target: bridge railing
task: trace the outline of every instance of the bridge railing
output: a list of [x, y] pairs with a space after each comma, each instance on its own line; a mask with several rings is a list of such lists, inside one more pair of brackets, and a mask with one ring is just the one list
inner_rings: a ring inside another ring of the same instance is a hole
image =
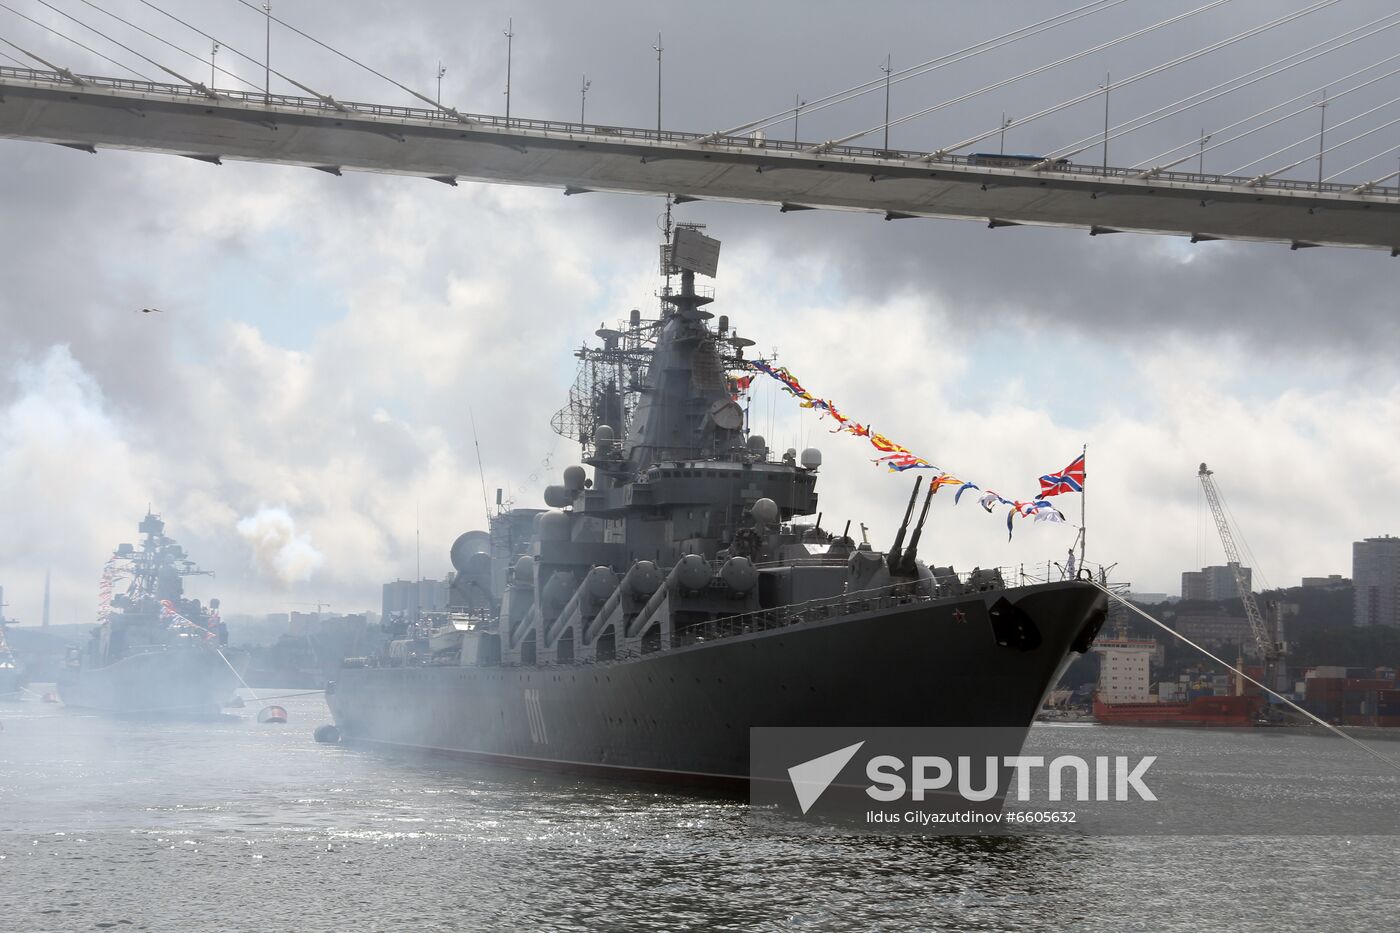
[[[464, 113], [460, 114], [468, 123], [493, 128], [690, 144], [703, 140], [711, 144], [769, 152], [809, 153], [817, 144], [772, 138], [721, 135], [596, 124]], [[335, 104], [355, 115], [435, 123], [458, 128], [465, 124], [441, 109], [327, 99], [216, 88], [212, 91], [221, 99], [244, 104], [291, 109], [321, 115], [345, 115]], [[1189, 185], [1248, 186], [1257, 191], [1276, 190], [1344, 194], [1352, 194], [1357, 184], [1269, 178], [1255, 183], [1255, 176], [1163, 171], [1150, 176], [1155, 181]], [[1024, 171], [979, 163], [976, 157], [952, 154], [930, 159], [929, 152], [823, 144], [822, 154], [880, 162], [924, 162], [932, 172], [940, 165], [964, 166], [994, 171]], [[104, 76], [75, 75], [82, 83], [103, 88], [210, 102], [209, 96], [192, 86]], [[1141, 168], [1111, 167], [1063, 163], [1043, 172], [1047, 175], [1067, 175], [1130, 180], [1140, 179], [1145, 171]], [[72, 89], [73, 83], [58, 72], [0, 65], [0, 85], [6, 77], [28, 81], [49, 83]], [[1369, 194], [1390, 197], [1400, 196], [1400, 178], [1393, 187], [1374, 187]], [[1023, 174], [1007, 174], [1009, 185], [1027, 177]]]

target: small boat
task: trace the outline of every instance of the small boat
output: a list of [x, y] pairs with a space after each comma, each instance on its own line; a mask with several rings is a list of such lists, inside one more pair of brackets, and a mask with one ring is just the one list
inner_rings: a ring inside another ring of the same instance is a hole
[[261, 710], [258, 715], [258, 722], [263, 723], [285, 724], [288, 720], [288, 715], [286, 709], [280, 706], [272, 705]]

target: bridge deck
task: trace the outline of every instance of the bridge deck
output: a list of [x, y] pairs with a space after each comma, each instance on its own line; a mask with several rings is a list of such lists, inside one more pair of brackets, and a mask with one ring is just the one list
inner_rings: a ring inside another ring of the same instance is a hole
[[453, 183], [461, 180], [560, 187], [567, 193], [611, 191], [773, 204], [791, 210], [819, 208], [877, 212], [889, 219], [924, 217], [974, 219], [996, 226], [1026, 224], [1082, 228], [1098, 234], [1124, 231], [1320, 246], [1378, 248], [1400, 255], [1400, 189], [1389, 187], [1357, 191], [1354, 185], [1272, 180], [1252, 186], [1249, 178], [1172, 172], [1144, 179], [1139, 170], [1066, 165], [1044, 170], [981, 164], [975, 158], [953, 156], [929, 162], [924, 153], [841, 146], [814, 153], [812, 144], [688, 133], [472, 115], [457, 117], [432, 109], [338, 102], [316, 98], [218, 91], [216, 99], [187, 86], [77, 75], [78, 84], [54, 72], [0, 67], [0, 138], [167, 153], [208, 160], [233, 159], [312, 167], [328, 171], [364, 171], [422, 176]]

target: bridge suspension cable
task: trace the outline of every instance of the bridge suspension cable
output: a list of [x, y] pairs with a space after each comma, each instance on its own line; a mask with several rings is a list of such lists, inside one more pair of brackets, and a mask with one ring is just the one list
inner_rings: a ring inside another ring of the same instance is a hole
[[193, 80], [141, 53], [108, 35], [100, 30], [44, 0], [34, 0], [41, 5], [64, 17], [103, 38], [133, 55], [200, 91], [210, 98], [217, 99], [218, 95], [201, 82]]
[[[279, 18], [273, 15], [267, 9], [266, 14], [268, 18], [302, 37], [401, 89], [418, 99], [464, 123], [473, 122], [454, 108], [446, 106], [426, 95], [420, 93], [375, 69]], [[265, 12], [247, 0], [235, 0], [244, 6], [261, 14]]]
[[[889, 77], [889, 83], [899, 83], [982, 54], [1119, 5], [1127, 0], [1095, 0], [1080, 7], [1016, 29], [892, 73]], [[886, 86], [887, 78], [878, 78], [825, 96], [809, 102], [800, 107], [788, 108], [765, 117], [712, 133], [698, 141], [704, 143], [749, 130], [761, 129], [785, 120], [799, 111], [809, 113], [851, 100]]]
[[[199, 55], [181, 47], [170, 41], [149, 31], [117, 14], [103, 8], [88, 0], [77, 0], [85, 5], [104, 14], [184, 55], [204, 63], [204, 59]], [[257, 90], [257, 86], [253, 83], [232, 72], [211, 63], [211, 68]]]
[[1055, 68], [1097, 53], [1220, 6], [1231, 0], [1213, 0], [1203, 5], [1157, 22], [1052, 62], [985, 86], [902, 117], [887, 124], [882, 123], [871, 128], [820, 144], [811, 148], [808, 152], [823, 152], [875, 133], [886, 126], [898, 126], [1027, 78], [1037, 76]]
[[[1255, 187], [1277, 176], [1316, 159], [1320, 160], [1328, 153], [1394, 125], [1400, 122], [1400, 118], [1395, 118], [1385, 123], [1322, 150], [1281, 168], [1260, 174], [1251, 179], [1248, 184]], [[1374, 109], [1369, 113], [1400, 101], [1400, 96]], [[1314, 134], [1303, 141], [1316, 138], [1318, 134]], [[1351, 122], [1357, 118], [1353, 118], [1345, 122]]]
[[[1290, 117], [1313, 109], [1311, 104], [1230, 138], [1218, 141], [1210, 146], [1195, 150], [1180, 158], [1162, 165], [1154, 165], [1140, 177], [1151, 177], [1206, 152], [1210, 152], [1264, 129], [1274, 126]], [[1214, 131], [1212, 137], [1247, 124], [1266, 115], [1310, 96], [1314, 92], [1310, 90], [1294, 97], [1271, 106]], [[1133, 168], [1140, 168], [1154, 163], [1159, 159], [1186, 148], [1198, 146], [1199, 139], [1193, 139], [1134, 164]], [[1400, 52], [1336, 79], [1333, 83], [1344, 81], [1400, 58]], [[1331, 99], [1336, 100], [1351, 92], [1375, 83], [1400, 71], [1393, 70], [1337, 93]]]
[[[1340, 0], [1319, 0], [1309, 6], [1255, 27], [1132, 75], [1111, 85], [1115, 88], [1121, 88], [1161, 73], [1177, 66], [1266, 32], [1340, 2]], [[986, 139], [1014, 126], [1021, 126], [1088, 100], [1096, 98], [1101, 91], [1097, 89], [1049, 106], [1026, 117], [1011, 121], [1006, 124], [934, 151], [925, 157], [930, 162]]]
[[[1324, 181], [1329, 182], [1361, 166], [1396, 153], [1400, 151], [1400, 144], [1389, 149], [1373, 155], [1325, 178]], [[1386, 180], [1398, 173], [1393, 173], [1382, 180]], [[1374, 182], [1362, 187], [1375, 186]]]
[[[222, 48], [266, 70], [325, 103], [347, 113], [349, 108], [330, 95], [321, 93], [275, 69], [271, 68], [269, 63], [262, 61], [231, 46], [214, 36], [205, 32], [192, 24], [172, 14], [149, 0], [139, 0], [142, 4], [171, 19], [207, 39], [219, 43]], [[257, 90], [257, 85], [250, 82], [243, 81]]]
[[[1311, 141], [1318, 137], [1319, 133], [1312, 133], [1306, 136], [1243, 165], [1234, 170], [1229, 174], [1237, 174], [1258, 164]], [[1394, 98], [1389, 101], [1334, 125], [1331, 129], [1336, 130], [1397, 102], [1400, 98]], [[1314, 110], [1319, 105], [1314, 103], [1294, 111], [1289, 115], [1296, 115]], [[1328, 106], [1333, 103], [1343, 95], [1335, 95], [1327, 101]], [[1376, 79], [1400, 73], [1400, 69], [1396, 69]]]
[[[1050, 159], [1074, 156], [1105, 141], [1110, 141], [1155, 124], [1164, 119], [1186, 111], [1285, 72], [1300, 65], [1363, 40], [1400, 24], [1400, 13], [1391, 13], [1372, 22], [1298, 52], [1291, 53], [1265, 65], [1214, 86], [1179, 99], [1155, 110], [1119, 124], [1107, 135], [1091, 135], [1048, 153]], [[1360, 35], [1351, 34], [1374, 26], [1371, 32]], [[1301, 55], [1307, 56], [1292, 62], [1287, 60]], [[1393, 22], [1377, 26], [1388, 18]], [[1327, 44], [1333, 47], [1316, 51]]]
[[[146, 81], [154, 80], [144, 74], [41, 22], [32, 18], [0, 1], [0, 7], [55, 35], [124, 70]], [[76, 83], [80, 83], [69, 69], [54, 65], [36, 54], [6, 39], [0, 39], [26, 56], [42, 64]]]

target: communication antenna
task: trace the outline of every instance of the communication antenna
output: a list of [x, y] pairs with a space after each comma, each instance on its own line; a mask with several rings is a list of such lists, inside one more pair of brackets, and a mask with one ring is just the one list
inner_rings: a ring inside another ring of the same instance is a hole
[[490, 508], [484, 474], [481, 451], [473, 411], [469, 405], [469, 415], [471, 422], [474, 443], [477, 459], [482, 490], [484, 514], [489, 528], [490, 518]]

